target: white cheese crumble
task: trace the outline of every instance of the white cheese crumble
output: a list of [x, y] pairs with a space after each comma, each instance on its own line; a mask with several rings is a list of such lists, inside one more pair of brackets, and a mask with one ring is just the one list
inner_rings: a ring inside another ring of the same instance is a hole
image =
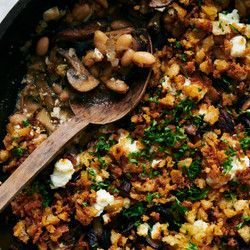
[[104, 214], [102, 217], [105, 225], [106, 224], [107, 224], [111, 221], [110, 216], [109, 214]]
[[168, 91], [169, 93], [173, 95], [177, 94], [177, 91], [175, 87], [171, 82], [170, 78], [166, 75], [164, 77], [164, 81], [162, 82], [162, 86], [164, 91]]
[[162, 160], [155, 160], [155, 158], [152, 162], [152, 164], [151, 164], [153, 168], [157, 167], [158, 165], [161, 161]]
[[216, 21], [212, 22], [213, 26], [213, 30], [212, 31], [214, 35], [223, 35], [228, 34], [231, 32], [231, 28], [230, 25], [231, 25], [237, 29], [240, 33], [244, 35], [248, 38], [250, 38], [250, 25], [248, 24], [240, 23], [240, 17], [238, 11], [239, 10], [234, 9], [232, 12], [227, 14], [219, 13], [219, 21]]
[[97, 195], [96, 202], [93, 206], [95, 210], [98, 210], [98, 212], [95, 217], [96, 217], [100, 216], [106, 206], [111, 205], [114, 201], [114, 196], [112, 195], [110, 195], [110, 193], [103, 189], [101, 189], [96, 192]]
[[249, 168], [249, 158], [246, 156], [242, 158], [238, 158], [235, 156], [231, 158], [233, 158], [232, 164], [232, 168], [229, 172], [229, 173], [231, 176], [231, 180], [237, 181], [237, 178], [235, 177], [236, 171], [241, 170], [243, 170], [247, 168], [248, 166]]
[[104, 57], [100, 51], [96, 48], [95, 47], [92, 57], [97, 61], [101, 61]]
[[185, 84], [184, 82], [183, 86], [188, 86], [192, 83], [191, 82], [189, 79], [185, 78]]
[[140, 150], [137, 146], [137, 142], [139, 141], [135, 140], [133, 141], [129, 138], [127, 138], [127, 134], [123, 132], [120, 133], [120, 135], [118, 143], [119, 144], [127, 151], [130, 153], [135, 152], [139, 152]]
[[236, 36], [231, 39], [230, 42], [232, 45], [231, 52], [231, 56], [236, 57], [242, 57], [246, 55], [246, 41], [245, 37], [244, 37], [240, 35], [238, 36]]
[[198, 115], [203, 115], [207, 114], [207, 109], [205, 109], [201, 107], [198, 112], [200, 114]]
[[239, 22], [240, 18], [238, 11], [239, 10], [234, 9], [232, 12], [227, 14], [219, 13], [219, 20], [227, 23]]
[[153, 225], [151, 233], [151, 238], [153, 239], [157, 239], [161, 234], [162, 228], [161, 230], [161, 225], [158, 221], [157, 223]]
[[50, 176], [51, 182], [51, 186], [50, 184], [51, 189], [54, 189], [65, 186], [72, 177], [72, 176], [74, 172], [74, 168], [71, 162], [67, 159], [61, 159], [56, 162], [53, 174], [51, 175]]
[[61, 124], [66, 122], [67, 121], [67, 117], [66, 114], [61, 111], [60, 107], [54, 107], [52, 112], [51, 113], [51, 117], [53, 117], [59, 119]]
[[145, 238], [148, 234], [149, 226], [146, 222], [142, 224], [137, 227], [137, 234], [140, 236], [144, 236]]

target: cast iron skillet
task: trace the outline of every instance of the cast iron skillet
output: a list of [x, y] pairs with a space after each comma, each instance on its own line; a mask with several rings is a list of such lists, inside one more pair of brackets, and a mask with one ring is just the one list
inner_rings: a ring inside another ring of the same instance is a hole
[[[9, 117], [15, 110], [15, 106], [17, 99], [18, 92], [22, 86], [21, 87], [21, 82], [26, 72], [26, 63], [20, 50], [20, 48], [24, 45], [25, 41], [28, 41], [32, 33], [35, 34], [35, 27], [42, 18], [42, 13], [50, 7], [57, 6], [61, 9], [65, 9], [65, 6], [71, 6], [74, 1], [66, 0], [20, 0], [13, 8], [2, 22], [0, 25], [0, 148], [3, 148], [2, 141], [6, 133], [5, 127]], [[13, 233], [12, 228], [15, 223], [9, 207], [4, 213], [0, 214], [0, 249], [4, 250], [11, 249], [15, 249], [14, 246], [20, 249], [36, 249], [34, 247], [18, 243], [16, 239], [12, 235]], [[0, 177], [2, 175], [0, 170]]]

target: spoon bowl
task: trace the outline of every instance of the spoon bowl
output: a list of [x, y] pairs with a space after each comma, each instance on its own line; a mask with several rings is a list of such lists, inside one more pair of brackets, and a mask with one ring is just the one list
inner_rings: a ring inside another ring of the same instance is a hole
[[[70, 104], [75, 116], [61, 126], [54, 132], [40, 145], [32, 153], [14, 172], [2, 185], [0, 188], [0, 212], [10, 203], [12, 199], [16, 197], [20, 191], [46, 167], [70, 141], [73, 137], [80, 133], [83, 129], [91, 123], [94, 124], [107, 124], [116, 121], [120, 119], [129, 113], [134, 109], [141, 99], [145, 91], [151, 75], [151, 68], [145, 69], [136, 69], [136, 73], [131, 82], [129, 91], [124, 95], [115, 94], [110, 90], [97, 88], [89, 92], [83, 94], [82, 98], [71, 100]], [[146, 33], [148, 47], [146, 51], [153, 52], [152, 43], [150, 37], [144, 29], [144, 34]]]
[[105, 124], [113, 122], [120, 119], [126, 115], [132, 110], [133, 110], [138, 103], [141, 99], [144, 93], [147, 86], [145, 83], [148, 83], [150, 75], [147, 69], [141, 69], [137, 72], [136, 81], [130, 87], [129, 91], [124, 95], [122, 95], [115, 93], [111, 90], [104, 88], [102, 92], [98, 88], [92, 91], [85, 94], [83, 98], [79, 99], [78, 98], [70, 101], [70, 105], [75, 115], [80, 115], [91, 122], [93, 124]]

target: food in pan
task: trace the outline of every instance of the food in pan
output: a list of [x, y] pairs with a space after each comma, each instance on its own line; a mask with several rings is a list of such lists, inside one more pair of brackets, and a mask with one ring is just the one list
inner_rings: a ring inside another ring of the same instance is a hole
[[[5, 176], [11, 174], [55, 129], [73, 116], [69, 106], [70, 99], [100, 87], [100, 91], [107, 87], [115, 91], [117, 95], [125, 94], [129, 85], [126, 81], [136, 76], [134, 63], [139, 66], [152, 67], [152, 74], [148, 88], [142, 100], [134, 112], [118, 123], [101, 126], [91, 126], [73, 141], [11, 204], [16, 221], [12, 233], [24, 244], [31, 242], [40, 249], [232, 249], [248, 249], [250, 242], [250, 212], [249, 189], [250, 185], [249, 150], [249, 110], [250, 50], [249, 1], [208, 0], [150, 1], [108, 1], [104, 0], [80, 1], [71, 8], [61, 11], [56, 6], [44, 12], [43, 19], [37, 27], [36, 34], [22, 49], [28, 60], [27, 74], [23, 81], [24, 87], [19, 96], [16, 113], [10, 117], [4, 142], [5, 149], [0, 150], [0, 158]], [[136, 32], [141, 28], [147, 29], [153, 41], [154, 55], [137, 48], [143, 44], [143, 35]], [[92, 82], [86, 82], [89, 76]]]

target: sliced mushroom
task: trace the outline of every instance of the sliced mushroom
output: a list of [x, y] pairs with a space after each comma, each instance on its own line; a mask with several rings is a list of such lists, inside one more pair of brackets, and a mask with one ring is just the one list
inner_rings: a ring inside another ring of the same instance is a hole
[[221, 97], [218, 91], [212, 86], [210, 86], [208, 90], [207, 95], [213, 104], [214, 103], [218, 103], [221, 99]]
[[248, 98], [242, 106], [241, 111], [245, 111], [249, 109], [250, 107], [250, 97], [248, 97]]
[[192, 124], [188, 125], [185, 126], [185, 131], [187, 134], [195, 136], [197, 133], [198, 127]]
[[175, 220], [172, 214], [162, 205], [155, 205], [148, 210], [149, 214], [154, 211], [159, 213], [160, 215], [160, 222], [162, 223], [166, 223], [166, 222], [170, 225], [167, 227], [171, 230], [173, 230], [178, 231], [179, 227], [175, 222]]
[[247, 1], [241, 0], [235, 0], [235, 8], [239, 11], [240, 17], [246, 17], [248, 13], [248, 9], [245, 3]]
[[218, 121], [218, 128], [219, 128], [224, 132], [230, 132], [234, 131], [234, 125], [230, 115], [228, 113], [225, 109], [221, 108], [220, 109], [220, 115]]
[[161, 29], [161, 25], [160, 21], [162, 16], [162, 13], [160, 12], [156, 12], [156, 14], [154, 14], [154, 15], [150, 20], [147, 26], [147, 29], [150, 34], [154, 34], [155, 35], [160, 33]]
[[33, 115], [35, 119], [39, 121], [48, 131], [50, 133], [52, 133], [56, 128], [54, 124], [52, 124], [50, 115], [49, 114], [45, 108], [40, 108], [33, 114], [35, 115]]
[[105, 83], [108, 88], [116, 92], [121, 94], [125, 94], [129, 89], [128, 85], [123, 81], [118, 79], [112, 78], [107, 80], [106, 79]]
[[160, 240], [155, 240], [151, 239], [148, 235], [145, 239], [145, 240], [147, 244], [148, 245], [154, 249], [161, 249], [162, 247], [162, 241]]
[[84, 40], [92, 37], [95, 31], [98, 30], [103, 30], [107, 27], [107, 23], [106, 20], [96, 20], [89, 23], [86, 23], [83, 25], [69, 29], [64, 30], [60, 32], [56, 35], [54, 39], [55, 41], [64, 40]]
[[130, 34], [134, 32], [136, 30], [132, 27], [127, 27], [129, 28], [118, 29], [120, 30], [115, 30], [107, 32], [105, 32], [106, 36], [111, 37], [111, 36], [115, 37], [116, 36], [120, 36], [126, 34]]
[[151, 0], [150, 4], [149, 2], [149, 7], [156, 8], [160, 8], [164, 7], [168, 5], [172, 2], [174, 1], [172, 0]]
[[58, 53], [66, 59], [72, 67], [66, 72], [67, 79], [72, 88], [77, 91], [82, 93], [87, 92], [93, 89], [98, 86], [100, 81], [90, 74], [88, 70], [87, 70], [79, 59], [74, 55], [70, 55], [70, 51], [58, 50]]
[[91, 227], [87, 232], [88, 241], [89, 245], [89, 249], [97, 249], [99, 247], [98, 240], [95, 234], [93, 227]]
[[54, 106], [54, 99], [52, 95], [53, 91], [52, 90], [48, 85], [43, 76], [41, 76], [37, 79], [36, 84], [38, 89], [39, 88], [43, 94], [40, 98], [44, 100], [44, 104], [45, 104], [47, 108], [53, 108]]

